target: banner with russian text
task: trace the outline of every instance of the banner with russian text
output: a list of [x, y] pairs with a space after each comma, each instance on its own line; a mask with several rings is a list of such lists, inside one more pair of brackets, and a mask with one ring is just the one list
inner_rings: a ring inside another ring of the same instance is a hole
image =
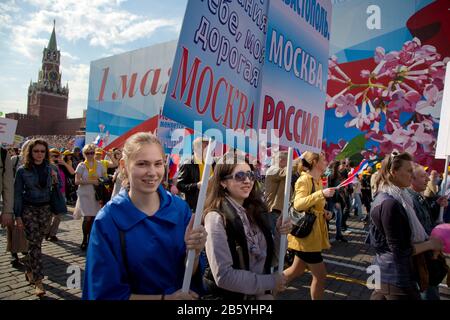
[[[86, 124], [86, 143], [90, 143], [97, 139], [101, 140], [104, 148], [132, 129], [140, 125], [145, 121], [159, 115], [164, 101], [176, 47], [176, 41], [172, 41], [102, 59], [91, 62], [89, 85], [88, 106]], [[116, 144], [124, 144], [119, 140]]]
[[324, 119], [328, 65], [329, 44], [332, 6], [329, 0], [308, 0], [304, 1], [270, 1], [269, 14], [269, 20], [266, 45], [266, 57], [263, 72], [263, 78], [261, 103], [260, 124], [262, 129], [278, 129], [280, 137], [280, 144], [306, 151], [320, 152], [322, 144], [322, 136], [324, 125]]
[[264, 46], [267, 23], [267, 1], [231, 1], [209, 0], [207, 1], [189, 1], [187, 7], [179, 40], [168, 91], [163, 110], [163, 115], [196, 131], [193, 121], [202, 120], [202, 132], [219, 140], [225, 141], [227, 128], [242, 132], [251, 129], [258, 129], [258, 117], [261, 83], [261, 72], [264, 56]]

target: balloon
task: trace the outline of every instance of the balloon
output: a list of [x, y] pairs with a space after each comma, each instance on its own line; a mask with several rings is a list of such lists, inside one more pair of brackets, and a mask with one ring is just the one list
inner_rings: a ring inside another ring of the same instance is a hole
[[440, 224], [435, 227], [431, 232], [431, 236], [435, 237], [439, 239], [443, 242], [443, 252], [449, 254], [450, 254], [450, 224], [448, 223], [443, 223], [445, 224]]

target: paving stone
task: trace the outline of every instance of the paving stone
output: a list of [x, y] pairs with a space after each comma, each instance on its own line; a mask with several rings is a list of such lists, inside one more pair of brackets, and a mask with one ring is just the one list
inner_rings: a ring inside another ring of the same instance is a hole
[[[47, 241], [43, 241], [44, 284], [47, 294], [42, 300], [81, 300], [82, 289], [68, 289], [66, 283], [69, 276], [67, 269], [71, 264], [81, 267], [81, 279], [84, 280], [85, 252], [81, 251], [79, 247], [82, 239], [81, 222], [73, 219], [70, 215], [64, 215], [62, 220], [58, 234], [59, 241], [55, 243]], [[373, 250], [364, 243], [365, 236], [358, 233], [352, 233], [346, 236], [351, 241], [347, 244], [334, 242], [329, 250], [325, 251], [323, 255], [330, 263], [326, 262], [328, 273], [332, 276], [346, 278], [346, 280], [329, 278], [327, 280], [324, 298], [335, 300], [360, 300], [369, 299], [372, 291], [363, 285], [353, 282], [364, 281], [369, 277], [365, 272], [354, 268], [333, 264], [333, 262], [338, 262], [365, 268], [371, 264], [374, 254]], [[26, 283], [23, 270], [12, 268], [10, 254], [5, 252], [6, 244], [6, 233], [5, 229], [0, 229], [0, 299], [40, 300], [34, 294], [34, 288]], [[312, 278], [311, 273], [307, 272], [302, 276], [291, 282], [289, 288], [278, 295], [276, 299], [295, 300], [310, 300], [310, 286]], [[361, 231], [365, 230], [363, 224], [353, 217], [349, 217], [348, 223], [350, 227]], [[441, 292], [444, 299], [450, 299], [450, 290], [442, 287]], [[329, 236], [334, 237], [334, 233], [332, 229]], [[73, 207], [68, 209], [73, 211]], [[331, 229], [335, 228], [332, 224]]]

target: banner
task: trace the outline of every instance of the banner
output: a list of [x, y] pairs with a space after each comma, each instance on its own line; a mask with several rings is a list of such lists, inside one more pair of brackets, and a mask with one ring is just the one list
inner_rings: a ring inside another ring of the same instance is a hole
[[189, 1], [185, 15], [162, 115], [197, 131], [193, 121], [202, 120], [202, 130], [215, 129], [214, 134], [210, 133], [206, 135], [216, 135], [216, 140], [223, 141], [226, 134], [226, 129], [232, 129], [241, 133], [250, 129], [259, 129], [258, 118], [265, 37], [267, 26], [267, 15], [268, 1], [233, 1], [210, 0], [206, 1]]
[[14, 138], [14, 145], [20, 146], [18, 145], [20, 145], [24, 142], [25, 138], [24, 137], [19, 135], [15, 135]]
[[441, 109], [440, 121], [440, 125], [438, 133], [436, 151], [435, 157], [439, 159], [445, 159], [450, 156], [450, 67], [450, 61], [447, 63], [445, 80], [443, 97]]
[[182, 125], [164, 116], [160, 116], [159, 121], [157, 132], [158, 137], [163, 145], [166, 154], [171, 154], [174, 147], [181, 143], [187, 133], [182, 135], [179, 135], [179, 140], [172, 140], [175, 135], [175, 130], [183, 130], [184, 133], [186, 128]]
[[0, 143], [11, 144], [15, 143], [14, 142], [15, 134], [18, 122], [17, 120], [5, 118], [0, 118]]
[[86, 143], [90, 143], [96, 140], [105, 147], [120, 136], [149, 119], [159, 114], [164, 101], [171, 68], [175, 53], [176, 41], [172, 41], [98, 60], [91, 62], [90, 72], [88, 104], [86, 124]]
[[322, 145], [322, 136], [324, 124], [324, 114], [328, 66], [329, 44], [331, 21], [331, 2], [327, 0], [307, 0], [302, 2], [276, 1], [270, 1], [269, 14], [269, 25], [267, 34], [265, 62], [263, 70], [262, 100], [260, 104], [262, 109], [259, 122], [262, 129], [279, 129], [280, 145], [298, 148], [302, 151], [320, 152]]
[[[450, 23], [448, 7], [448, 0], [395, 1], [387, 0], [333, 0], [333, 12], [330, 42], [329, 80], [327, 86], [327, 98], [323, 147], [328, 161], [346, 156], [356, 165], [363, 159], [380, 159], [394, 150], [409, 152], [419, 164], [443, 171], [444, 161], [435, 159], [437, 133], [443, 123], [440, 119], [443, 96], [446, 63], [450, 55]], [[344, 146], [352, 145], [351, 151]]]

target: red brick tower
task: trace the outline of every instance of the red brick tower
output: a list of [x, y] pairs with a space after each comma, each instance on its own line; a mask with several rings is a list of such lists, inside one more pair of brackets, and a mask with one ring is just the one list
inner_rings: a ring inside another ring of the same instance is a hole
[[41, 121], [47, 122], [39, 124], [45, 129], [46, 124], [55, 121], [62, 121], [67, 119], [68, 95], [69, 92], [68, 85], [62, 88], [61, 83], [60, 60], [60, 52], [57, 48], [55, 29], [55, 21], [53, 29], [48, 45], [43, 51], [42, 66], [39, 72], [38, 81], [30, 84], [28, 91], [28, 95], [27, 114], [39, 117]]

